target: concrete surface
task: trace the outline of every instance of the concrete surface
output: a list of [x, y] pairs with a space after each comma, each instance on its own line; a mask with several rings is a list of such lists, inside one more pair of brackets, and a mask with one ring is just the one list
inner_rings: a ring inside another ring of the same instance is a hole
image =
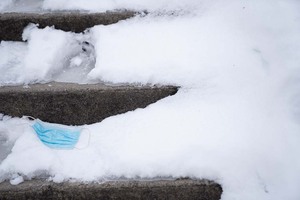
[[55, 26], [56, 29], [60, 29], [66, 31], [70, 31], [78, 33], [96, 25], [107, 25], [119, 22], [118, 21], [130, 18], [136, 15], [136, 12], [130, 11], [121, 11], [117, 12], [95, 13], [68, 12], [39, 13], [0, 13], [0, 40], [18, 41], [22, 41], [22, 37], [23, 29], [30, 23], [39, 24], [39, 28], [43, 28], [47, 26]]
[[99, 200], [104, 199], [118, 199], [133, 200], [137, 199], [150, 200], [170, 199], [187, 200], [218, 200], [221, 198], [222, 190], [221, 186], [215, 182], [204, 180], [196, 180], [185, 179], [181, 180], [175, 180], [137, 181], [114, 181], [106, 182], [101, 184], [97, 183], [91, 183], [87, 184], [79, 183], [65, 183], [57, 184], [50, 182], [40, 180], [26, 181], [16, 186], [12, 186], [9, 182], [0, 183], [0, 199], [3, 200], [28, 199], [32, 200], [39, 199], [54, 199], [58, 200], [65, 199], [70, 199], [74, 200], [79, 199], [86, 199], [91, 200], [95, 199]]
[[146, 86], [109, 86], [101, 84], [88, 85], [84, 85], [68, 83], [50, 83], [48, 84], [42, 84], [30, 85], [29, 87], [19, 86], [10, 86], [0, 87], [0, 112], [7, 115], [20, 117], [24, 115], [28, 115], [45, 121], [70, 125], [76, 125], [89, 124], [102, 121], [104, 119], [110, 116], [123, 113], [134, 110], [138, 108], [144, 108], [148, 105], [168, 96], [173, 95], [177, 92], [178, 88], [173, 86], [158, 86], [154, 87]]

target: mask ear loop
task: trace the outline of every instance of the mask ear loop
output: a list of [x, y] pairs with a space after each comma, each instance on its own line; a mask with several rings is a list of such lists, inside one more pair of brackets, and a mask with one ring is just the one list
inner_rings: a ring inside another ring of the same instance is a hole
[[[33, 120], [33, 121], [37, 119], [31, 116], [28, 116], [24, 115], [21, 119], [25, 119], [23, 118], [28, 119]], [[17, 126], [30, 125], [30, 126], [32, 125], [28, 122], [24, 123], [16, 125]], [[24, 126], [23, 128], [23, 133], [24, 131]]]
[[87, 148], [90, 144], [91, 133], [89, 129], [87, 128], [82, 128], [82, 132], [83, 130], [87, 130], [89, 134], [88, 141], [87, 145], [81, 148], [75, 147], [74, 148], [78, 150], [82, 150]]
[[[29, 126], [27, 125], [31, 126], [30, 123], [26, 122], [27, 123], [16, 124], [15, 126], [19, 127], [22, 126], [22, 133], [26, 132], [24, 131], [25, 129], [24, 125], [25, 126]], [[25, 115], [21, 118], [19, 119], [25, 119], [23, 118], [27, 119], [26, 118], [28, 119], [35, 120], [37, 119], [31, 116], [25, 116]]]
[[31, 116], [24, 115], [23, 118], [27, 118], [32, 120], [36, 120], [37, 119]]
[[[19, 119], [24, 119], [25, 118], [26, 119], [27, 118], [27, 119], [36, 120], [37, 119], [31, 116], [26, 116], [24, 115], [22, 118]], [[27, 122], [27, 123], [18, 124], [16, 126], [23, 126], [23, 125], [29, 125], [30, 123]], [[25, 129], [23, 128], [23, 129]], [[24, 130], [23, 131], [24, 131]]]

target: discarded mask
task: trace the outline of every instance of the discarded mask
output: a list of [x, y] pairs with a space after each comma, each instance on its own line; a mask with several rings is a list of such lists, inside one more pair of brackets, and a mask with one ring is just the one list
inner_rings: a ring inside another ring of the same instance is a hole
[[71, 127], [63, 125], [57, 124], [47, 123], [42, 121], [38, 119], [35, 119], [35, 121], [32, 127], [35, 131], [40, 140], [47, 146], [51, 148], [60, 149], [73, 149], [77, 143], [79, 139], [80, 135], [82, 129], [75, 127]]

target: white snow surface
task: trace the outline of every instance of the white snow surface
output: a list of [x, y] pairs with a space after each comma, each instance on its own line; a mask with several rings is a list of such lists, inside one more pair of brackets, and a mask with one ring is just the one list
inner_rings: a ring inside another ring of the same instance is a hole
[[[247, 199], [300, 200], [300, 144], [300, 76], [300, 2], [296, 0], [214, 1], [179, 1], [165, 0], [160, 2], [127, 0], [123, 1], [89, 1], [47, 0], [41, 3], [48, 9], [82, 9], [94, 11], [125, 7], [139, 9], [146, 8], [155, 11], [147, 16], [140, 16], [108, 26], [96, 26], [84, 34], [67, 33], [50, 27], [42, 29], [32, 25], [25, 29], [23, 36], [29, 43], [1, 42], [0, 51], [0, 85], [26, 84], [56, 80], [71, 82], [99, 82], [157, 84], [174, 84], [182, 87], [177, 94], [159, 101], [146, 108], [107, 118], [103, 122], [81, 127], [88, 129], [91, 134], [90, 142], [87, 148], [70, 150], [54, 150], [43, 145], [36, 136], [27, 119], [0, 115], [0, 148], [2, 161], [0, 165], [0, 182], [9, 179], [14, 183], [47, 174], [53, 182], [60, 182], [69, 180], [86, 181], [94, 181], [115, 178], [130, 178], [181, 177], [206, 178], [217, 181], [223, 188], [222, 200]], [[171, 10], [176, 10], [175, 15], [169, 15]], [[164, 15], [162, 9], [169, 13]]]
[[42, 12], [52, 10], [56, 11], [59, 10], [76, 10], [94, 12], [103, 12], [109, 10], [127, 9], [136, 10], [142, 10], [155, 11], [159, 10], [163, 11], [170, 10], [193, 9], [194, 10], [200, 6], [205, 6], [208, 4], [210, 4], [208, 0], [203, 1], [195, 0], [187, 0], [183, 1], [179, 0], [162, 0], [158, 1], [144, 0], [87, 0], [89, 1], [83, 0], [1, 0], [0, 5], [0, 11], [5, 12], [18, 11], [27, 12], [31, 12], [33, 11], [38, 12]]

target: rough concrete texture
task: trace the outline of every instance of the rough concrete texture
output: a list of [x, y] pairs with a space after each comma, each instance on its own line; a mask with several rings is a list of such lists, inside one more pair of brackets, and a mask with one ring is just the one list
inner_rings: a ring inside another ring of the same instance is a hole
[[143, 108], [150, 104], [170, 95], [174, 95], [179, 88], [172, 86], [109, 86], [101, 84], [85, 85], [66, 83], [50, 83], [48, 84], [42, 84], [30, 85], [29, 87], [19, 86], [10, 86], [0, 87], [0, 112], [7, 115], [20, 117], [24, 115], [28, 115], [45, 121], [70, 125], [76, 125], [89, 124], [99, 122], [110, 116], [123, 113], [134, 110], [138, 108]]
[[68, 12], [41, 13], [0, 13], [0, 40], [22, 41], [22, 37], [23, 29], [30, 23], [39, 24], [39, 28], [43, 28], [47, 26], [55, 26], [56, 29], [60, 29], [66, 31], [70, 31], [78, 33], [96, 25], [107, 25], [119, 22], [118, 21], [130, 18], [136, 15], [136, 13], [132, 11], [121, 11], [117, 12], [95, 13]]
[[169, 199], [184, 200], [218, 200], [221, 198], [222, 190], [221, 186], [215, 182], [204, 180], [193, 180], [187, 179], [183, 180], [169, 180], [147, 181], [113, 181], [102, 183], [91, 183], [87, 184], [81, 183], [70, 183], [70, 182], [58, 184], [40, 180], [27, 181], [16, 186], [12, 186], [8, 181], [0, 184], [0, 200], [29, 199], [33, 200], [38, 199], [54, 199], [58, 200], [65, 199], [87, 199], [91, 200], [96, 199], [128, 199], [132, 200], [136, 199], [151, 200]]

